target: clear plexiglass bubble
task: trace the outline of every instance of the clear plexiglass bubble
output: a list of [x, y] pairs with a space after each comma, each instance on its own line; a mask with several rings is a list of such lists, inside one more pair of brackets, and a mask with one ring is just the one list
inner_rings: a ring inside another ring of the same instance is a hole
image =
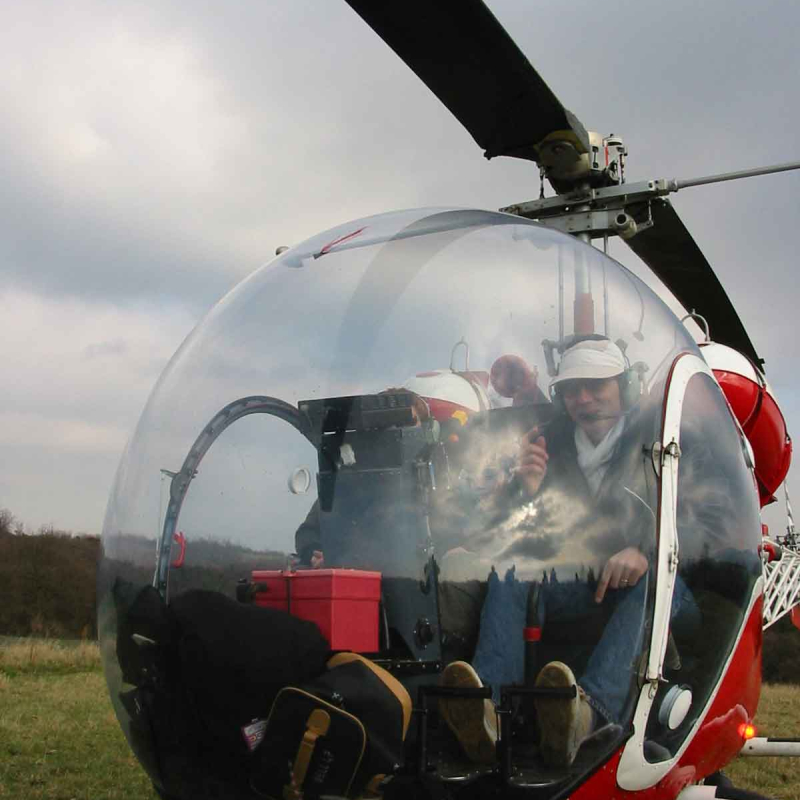
[[[589, 334], [619, 343], [635, 398], [658, 424], [667, 373], [677, 353], [698, 351], [691, 337], [662, 301], [629, 271], [594, 248], [532, 222], [499, 213], [446, 209], [399, 212], [346, 223], [289, 249], [246, 279], [213, 308], [179, 349], [153, 391], [119, 467], [105, 519], [99, 589], [101, 637], [112, 700], [126, 733], [157, 785], [165, 786], [148, 748], [159, 751], [133, 718], [129, 664], [120, 664], [119, 627], [127, 600], [142, 587], [154, 585], [165, 602], [202, 588], [236, 598], [238, 582], [257, 570], [308, 564], [311, 552], [321, 551], [326, 566], [371, 569], [382, 574], [387, 644], [404, 658], [438, 665], [454, 657], [455, 636], [447, 639], [449, 591], [472, 582], [482, 586], [493, 568], [500, 575], [513, 566], [518, 579], [591, 584], [616, 539], [606, 531], [583, 528], [581, 538], [573, 534], [580, 513], [554, 493], [543, 505], [520, 495], [509, 508], [521, 436], [538, 424], [545, 439], [558, 412], [550, 402], [550, 382], [568, 338]], [[655, 542], [656, 481], [625, 486], [630, 504]], [[657, 438], [657, 426], [642, 430], [638, 453]], [[634, 626], [644, 629], [648, 612], [644, 595]], [[332, 398], [362, 398], [344, 407]], [[491, 412], [496, 423], [480, 426]]]

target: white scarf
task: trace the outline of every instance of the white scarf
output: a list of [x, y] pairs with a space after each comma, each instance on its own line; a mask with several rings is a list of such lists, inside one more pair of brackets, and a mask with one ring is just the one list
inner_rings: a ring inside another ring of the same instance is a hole
[[595, 446], [583, 429], [579, 425], [575, 425], [575, 432], [574, 436], [577, 453], [577, 462], [587, 481], [594, 497], [598, 492], [611, 460], [614, 456], [617, 444], [625, 426], [625, 418], [623, 415], [609, 431], [603, 439]]

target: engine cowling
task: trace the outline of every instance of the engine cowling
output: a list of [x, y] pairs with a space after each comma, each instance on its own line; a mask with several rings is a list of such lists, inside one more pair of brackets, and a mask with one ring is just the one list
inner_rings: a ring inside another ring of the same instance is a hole
[[772, 391], [764, 376], [748, 358], [732, 348], [715, 343], [706, 343], [701, 345], [702, 352], [722, 389], [753, 450], [755, 465], [755, 473], [762, 507], [775, 501], [774, 493], [785, 479], [791, 463], [792, 443], [787, 431], [785, 420]]

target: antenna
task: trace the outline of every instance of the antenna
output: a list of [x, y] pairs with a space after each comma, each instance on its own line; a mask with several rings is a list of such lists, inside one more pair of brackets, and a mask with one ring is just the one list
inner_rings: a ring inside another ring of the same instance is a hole
[[797, 536], [793, 519], [793, 514], [789, 495], [787, 482], [784, 481], [783, 486], [784, 490], [787, 520], [787, 529], [783, 544], [796, 549], [800, 543]]

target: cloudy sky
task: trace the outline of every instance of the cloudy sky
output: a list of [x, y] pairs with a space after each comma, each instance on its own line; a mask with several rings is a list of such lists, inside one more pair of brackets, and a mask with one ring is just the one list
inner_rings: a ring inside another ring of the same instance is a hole
[[[474, 142], [420, 82], [341, 0], [271, 0], [265, 3], [78, 1], [68, 4], [32, 0], [7, 8], [0, 38], [0, 360], [4, 376], [0, 418], [0, 503], [33, 529], [43, 525], [99, 533], [114, 470], [153, 384], [182, 339], [221, 295], [274, 254], [275, 246], [297, 242], [348, 219], [397, 208], [452, 205], [494, 208], [538, 196], [537, 168], [508, 158], [486, 162]], [[622, 0], [601, 6], [587, 0], [489, 0], [489, 5], [560, 98], [591, 129], [623, 135], [629, 147], [628, 178], [687, 177], [800, 159], [798, 101], [800, 5], [782, 0], [710, 0], [706, 2]], [[800, 392], [795, 238], [800, 220], [800, 172], [682, 191], [673, 201], [716, 270], [745, 321], [792, 430], [800, 427]], [[620, 244], [611, 253], [644, 274]]]

